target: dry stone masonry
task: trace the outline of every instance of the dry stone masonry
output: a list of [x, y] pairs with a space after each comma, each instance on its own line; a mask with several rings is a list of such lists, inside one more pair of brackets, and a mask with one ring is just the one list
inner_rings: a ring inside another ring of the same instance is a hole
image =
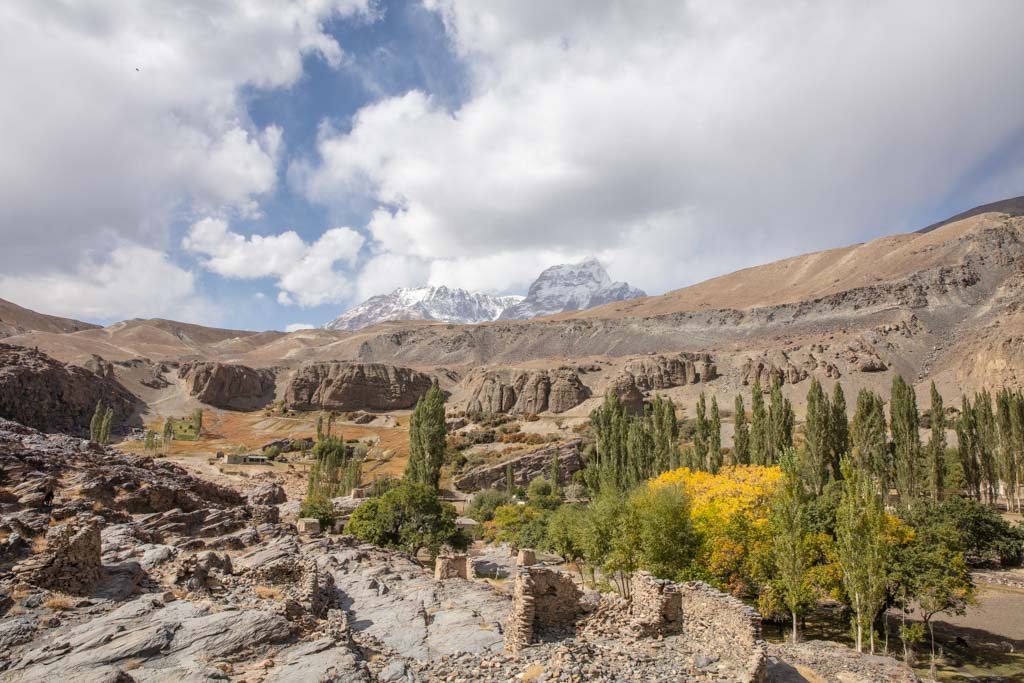
[[473, 577], [472, 564], [472, 560], [465, 555], [450, 555], [448, 556], [439, 556], [435, 561], [435, 580], [440, 581], [450, 579], [470, 579]]
[[516, 576], [513, 593], [512, 608], [506, 624], [505, 635], [505, 647], [510, 652], [520, 651], [539, 637], [567, 635], [573, 631], [577, 620], [582, 612], [580, 591], [569, 575], [549, 568], [533, 566], [522, 570]]
[[100, 578], [102, 570], [100, 528], [99, 519], [87, 517], [49, 528], [46, 534], [46, 550], [28, 558], [14, 567], [13, 572], [22, 583], [63, 593], [79, 595], [85, 593]]

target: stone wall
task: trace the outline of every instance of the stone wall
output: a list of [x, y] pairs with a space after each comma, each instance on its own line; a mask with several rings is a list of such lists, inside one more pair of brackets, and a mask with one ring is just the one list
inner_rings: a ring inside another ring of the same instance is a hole
[[721, 592], [702, 582], [688, 582], [677, 585], [681, 596], [682, 614], [682, 632], [688, 641], [702, 644], [708, 651], [737, 653], [749, 652], [749, 657], [744, 668], [742, 681], [761, 682], [765, 680], [767, 663], [767, 646], [761, 635], [761, 618], [759, 613], [736, 598]]
[[568, 634], [574, 629], [576, 621], [582, 612], [581, 603], [581, 594], [570, 575], [555, 570], [542, 567], [528, 567], [517, 572], [513, 593], [512, 608], [505, 627], [505, 646], [508, 651], [517, 652], [538, 638]]
[[102, 571], [100, 523], [96, 518], [79, 519], [50, 528], [46, 535], [46, 548], [40, 553], [28, 558], [14, 567], [13, 572], [21, 582], [42, 588], [70, 594], [84, 594], [99, 579]]
[[683, 630], [683, 614], [682, 595], [679, 584], [666, 580], [657, 579], [647, 572], [639, 572], [634, 576], [632, 598], [630, 607], [631, 621], [638, 634], [645, 636], [661, 636], [679, 633]]
[[439, 581], [456, 578], [467, 579], [472, 579], [472, 561], [465, 555], [455, 555], [451, 556], [440, 556], [435, 559], [435, 580]]

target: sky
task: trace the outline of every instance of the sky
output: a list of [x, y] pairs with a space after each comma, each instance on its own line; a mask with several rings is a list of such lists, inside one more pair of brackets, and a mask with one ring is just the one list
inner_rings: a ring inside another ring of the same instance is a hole
[[104, 324], [134, 317], [159, 317], [241, 329], [292, 329], [321, 324], [366, 298], [401, 286], [446, 285], [500, 294], [521, 293], [544, 267], [597, 255], [612, 276], [655, 294], [773, 259], [913, 230], [985, 202], [1024, 194], [1024, 4], [1018, 0], [835, 0], [621, 0], [152, 0], [143, 3], [107, 0], [6, 0], [0, 10], [0, 297], [36, 310]]

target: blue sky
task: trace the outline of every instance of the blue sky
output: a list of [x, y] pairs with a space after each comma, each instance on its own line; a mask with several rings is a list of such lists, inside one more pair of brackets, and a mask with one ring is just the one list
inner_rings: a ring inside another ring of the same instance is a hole
[[656, 294], [755, 263], [920, 227], [984, 202], [1024, 194], [1024, 94], [1015, 84], [1024, 65], [1023, 4], [1014, 0], [799, 3], [766, 3], [753, 0], [535, 3], [504, 0], [293, 0], [157, 1], [124, 5], [96, 0], [45, 3], [15, 0], [0, 7], [0, 64], [8, 107], [0, 107], [5, 146], [0, 165], [0, 297], [45, 312], [105, 323], [132, 317], [162, 317], [257, 330], [324, 322], [367, 297], [400, 286], [443, 284], [499, 293], [522, 293], [542, 268], [595, 254], [616, 278]]

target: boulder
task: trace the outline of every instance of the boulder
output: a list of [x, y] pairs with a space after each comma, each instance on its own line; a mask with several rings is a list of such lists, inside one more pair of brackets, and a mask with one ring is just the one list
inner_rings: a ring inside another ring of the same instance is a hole
[[284, 489], [280, 484], [274, 483], [267, 483], [249, 492], [247, 498], [251, 505], [259, 505], [263, 506], [270, 505], [274, 505], [287, 502], [287, 497]]
[[633, 375], [626, 373], [622, 373], [611, 380], [606, 393], [617, 396], [628, 412], [635, 415], [643, 413], [644, 399], [643, 394], [637, 385]]
[[327, 409], [332, 410], [353, 410], [357, 409], [386, 410], [404, 409], [414, 407], [418, 399], [425, 394], [435, 381], [428, 375], [409, 368], [383, 364], [345, 363], [341, 362], [310, 362], [299, 367], [285, 387], [284, 399], [289, 408], [301, 410]]
[[275, 372], [269, 369], [254, 369], [243, 365], [214, 362], [184, 363], [179, 370], [179, 377], [183, 379], [189, 394], [205, 404], [226, 409], [249, 410], [260, 408], [273, 400], [275, 388]]

